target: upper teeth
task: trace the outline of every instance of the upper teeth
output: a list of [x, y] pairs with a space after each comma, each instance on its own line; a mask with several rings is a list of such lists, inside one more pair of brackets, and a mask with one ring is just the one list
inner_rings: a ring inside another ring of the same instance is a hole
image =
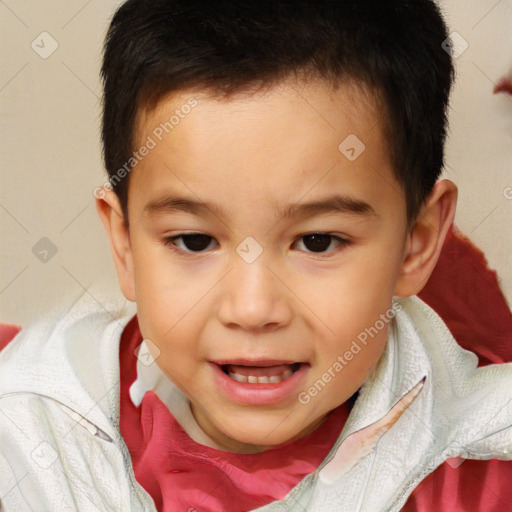
[[246, 383], [259, 383], [263, 384], [268, 383], [278, 383], [284, 380], [292, 375], [292, 370], [288, 368], [282, 375], [278, 376], [273, 376], [269, 377], [265, 376], [246, 376], [231, 372], [228, 372], [229, 376], [235, 380], [239, 382]]

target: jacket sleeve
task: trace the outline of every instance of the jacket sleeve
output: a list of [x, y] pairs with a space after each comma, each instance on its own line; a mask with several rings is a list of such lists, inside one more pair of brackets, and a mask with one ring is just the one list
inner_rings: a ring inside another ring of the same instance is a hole
[[2, 512], [41, 511], [103, 511], [156, 511], [152, 502], [148, 506], [147, 497], [136, 500], [137, 492], [133, 490], [125, 464], [122, 451], [114, 442], [98, 438], [70, 417], [53, 400], [34, 394], [20, 393], [0, 396], [0, 499]]

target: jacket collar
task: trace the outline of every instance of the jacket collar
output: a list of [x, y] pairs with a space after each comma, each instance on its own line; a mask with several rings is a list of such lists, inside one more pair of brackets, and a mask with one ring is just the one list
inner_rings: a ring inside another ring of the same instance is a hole
[[43, 315], [33, 324], [23, 329], [0, 354], [2, 365], [0, 376], [0, 395], [15, 393], [32, 393], [54, 400], [71, 416], [90, 431], [106, 439], [121, 439], [119, 431], [119, 344], [121, 335], [126, 325], [136, 312], [134, 304], [119, 300], [105, 303], [100, 306], [93, 297], [83, 292], [70, 308], [63, 312], [59, 307]]
[[[370, 510], [399, 511], [418, 482], [448, 459], [453, 468], [459, 466], [465, 458], [482, 459], [512, 459], [512, 364], [491, 365], [479, 368], [477, 355], [459, 347], [442, 319], [426, 304], [416, 296], [393, 301], [401, 307], [389, 333], [388, 345], [382, 357], [363, 385], [346, 424], [331, 451], [319, 467], [290, 492], [286, 499], [293, 505], [290, 510], [301, 510], [305, 502], [309, 512], [347, 510], [357, 511]], [[270, 504], [257, 512], [272, 512], [279, 509]]]

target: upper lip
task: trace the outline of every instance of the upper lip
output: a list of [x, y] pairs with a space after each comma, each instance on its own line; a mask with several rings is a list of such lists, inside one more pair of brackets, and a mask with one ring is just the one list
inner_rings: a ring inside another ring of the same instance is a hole
[[254, 359], [239, 358], [235, 359], [230, 359], [218, 360], [210, 361], [220, 366], [227, 365], [232, 365], [255, 366], [266, 367], [278, 365], [283, 364], [293, 364], [299, 362], [295, 360], [289, 360], [267, 359]]

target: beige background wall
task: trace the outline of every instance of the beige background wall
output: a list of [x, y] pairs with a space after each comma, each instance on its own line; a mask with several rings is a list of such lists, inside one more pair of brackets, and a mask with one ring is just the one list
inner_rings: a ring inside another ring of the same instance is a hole
[[[25, 325], [49, 309], [69, 307], [83, 292], [89, 294], [103, 305], [120, 294], [105, 235], [94, 206], [93, 189], [104, 182], [99, 142], [100, 84], [98, 76], [102, 42], [109, 18], [118, 2], [113, 0], [0, 0], [0, 34], [2, 50], [0, 57], [0, 254], [0, 321]], [[492, 95], [494, 84], [502, 76], [512, 71], [512, 0], [441, 0], [450, 28], [458, 32], [468, 44], [467, 50], [457, 59], [458, 77], [451, 108], [451, 132], [447, 150], [447, 170], [444, 176], [458, 183], [460, 194], [456, 224], [485, 252], [491, 267], [497, 270], [509, 303], [512, 298], [512, 231], [510, 227], [512, 206], [512, 97]]]

